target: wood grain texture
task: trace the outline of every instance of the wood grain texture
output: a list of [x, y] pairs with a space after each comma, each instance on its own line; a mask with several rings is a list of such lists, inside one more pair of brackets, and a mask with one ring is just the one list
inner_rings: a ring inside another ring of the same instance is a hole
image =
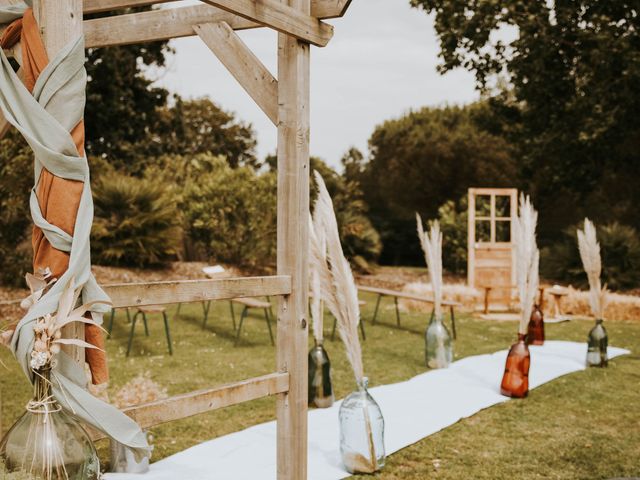
[[[179, 0], [84, 0], [84, 14], [117, 10], [132, 7], [137, 7], [153, 5], [157, 5], [174, 2]], [[311, 5], [311, 12], [312, 16], [323, 19], [340, 17], [344, 15], [352, 0], [312, 0]], [[12, 2], [16, 2], [20, 0], [0, 0], [0, 5]]]
[[[230, 406], [285, 392], [289, 389], [289, 375], [285, 373], [273, 373], [267, 375], [213, 388], [196, 391], [145, 404], [124, 408], [123, 412], [135, 421], [144, 429]], [[94, 441], [105, 437], [99, 432], [91, 432]]]
[[270, 27], [280, 32], [320, 47], [326, 46], [333, 35], [333, 27], [308, 14], [282, 3], [278, 0], [201, 0], [206, 4], [214, 6], [264, 26]]
[[207, 23], [226, 22], [235, 30], [239, 30], [262, 27], [260, 25], [219, 9], [206, 5], [195, 6], [167, 9], [88, 20], [84, 21], [85, 40], [87, 48], [151, 42], [195, 35], [194, 25]]
[[114, 308], [134, 307], [196, 302], [212, 300], [219, 300], [248, 297], [288, 295], [291, 291], [291, 278], [287, 276], [274, 276], [270, 277], [258, 277], [236, 278], [213, 280], [197, 280], [162, 282], [109, 285], [103, 287], [106, 293], [111, 297]]
[[275, 125], [278, 123], [278, 88], [276, 79], [226, 22], [213, 23], [196, 25], [194, 29], [203, 41]]
[[[58, 0], [54, 2], [47, 0], [33, 0], [33, 7], [34, 16], [39, 27], [48, 56], [52, 58], [70, 42], [76, 40], [83, 32], [83, 25], [82, 0]], [[76, 322], [63, 328], [62, 333], [63, 337], [84, 340], [84, 324]], [[84, 348], [66, 345], [62, 348], [77, 362], [84, 365], [85, 359]]]
[[[277, 360], [278, 371], [290, 373], [289, 393], [280, 395], [277, 401], [277, 451], [278, 459], [277, 480], [302, 480], [307, 478], [307, 401], [308, 361], [307, 357], [308, 335], [307, 309], [308, 303], [308, 257], [309, 235], [308, 226], [309, 204], [309, 143], [310, 129], [309, 106], [310, 84], [310, 46], [290, 36], [280, 33], [278, 37], [279, 122], [278, 127], [278, 274], [292, 277], [292, 295], [280, 299], [278, 311]], [[310, 10], [310, 0], [288, 0], [289, 6], [307, 14]]]
[[[84, 21], [85, 43], [88, 48], [122, 45], [166, 40], [196, 35], [193, 25], [209, 23], [226, 22], [235, 30], [240, 30], [264, 27], [263, 25], [246, 19], [239, 16], [209, 5], [197, 5], [168, 9], [163, 9], [88, 20]], [[337, 8], [342, 8], [342, 4], [333, 0], [317, 0], [316, 5], [317, 12], [311, 11], [313, 17], [322, 19], [336, 17]]]

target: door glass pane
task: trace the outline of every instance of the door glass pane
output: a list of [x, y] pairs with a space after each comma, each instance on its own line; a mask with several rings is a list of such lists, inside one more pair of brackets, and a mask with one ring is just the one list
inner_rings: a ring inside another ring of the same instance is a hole
[[496, 196], [496, 217], [511, 217], [511, 196]]
[[491, 213], [491, 197], [488, 195], [478, 195], [475, 200], [476, 204], [476, 217], [490, 217]]
[[476, 222], [476, 242], [491, 242], [491, 222], [488, 220], [481, 220]]
[[511, 225], [510, 221], [497, 220], [495, 225], [496, 231], [496, 237], [495, 241], [501, 243], [509, 243], [511, 240], [511, 231], [510, 233]]

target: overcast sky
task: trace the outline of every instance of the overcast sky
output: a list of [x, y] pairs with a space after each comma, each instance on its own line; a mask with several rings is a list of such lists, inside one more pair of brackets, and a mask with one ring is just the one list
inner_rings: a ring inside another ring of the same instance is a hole
[[[344, 18], [330, 21], [335, 27], [335, 35], [326, 48], [312, 47], [311, 82], [311, 153], [337, 166], [342, 155], [352, 144], [366, 152], [368, 140], [375, 126], [387, 119], [396, 118], [411, 109], [444, 104], [464, 104], [477, 99], [472, 75], [462, 70], [442, 76], [436, 72], [438, 47], [432, 19], [423, 12], [409, 7], [409, 0], [354, 0]], [[196, 37], [172, 41], [177, 53], [170, 59], [167, 71], [158, 74], [157, 83], [187, 98], [207, 96], [227, 110], [233, 111], [241, 119], [252, 124], [257, 134], [259, 158], [276, 151], [276, 131], [274, 126], [201, 41]], [[240, 32], [241, 36], [275, 76], [277, 61], [276, 35], [269, 28]]]

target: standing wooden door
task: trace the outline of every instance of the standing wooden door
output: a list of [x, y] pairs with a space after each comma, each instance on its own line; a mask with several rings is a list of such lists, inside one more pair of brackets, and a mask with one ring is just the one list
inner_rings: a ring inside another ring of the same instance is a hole
[[469, 209], [468, 222], [468, 284], [482, 292], [491, 308], [510, 309], [515, 292], [515, 250], [513, 240], [513, 226], [517, 213], [517, 189], [470, 188], [468, 198]]

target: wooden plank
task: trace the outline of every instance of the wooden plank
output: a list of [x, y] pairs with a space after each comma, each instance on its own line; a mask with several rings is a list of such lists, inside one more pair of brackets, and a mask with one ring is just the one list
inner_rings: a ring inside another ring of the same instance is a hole
[[[133, 7], [138, 7], [175, 2], [176, 0], [84, 0], [84, 14], [103, 12]], [[342, 17], [345, 13], [352, 0], [312, 0], [311, 5], [311, 13], [314, 17], [324, 19]], [[9, 0], [0, 0], [0, 5], [9, 1]], [[10, 0], [15, 2], [20, 0]]]
[[[434, 302], [434, 298], [421, 295], [405, 292], [387, 289], [359, 285], [357, 288], [359, 291], [381, 295], [411, 300], [433, 304]], [[459, 302], [443, 300], [442, 303], [443, 306], [461, 306]]]
[[194, 280], [110, 285], [103, 287], [112, 300], [114, 308], [118, 308], [174, 304], [248, 297], [288, 295], [291, 291], [291, 278], [287, 276], [273, 276], [269, 277], [258, 277], [236, 278], [213, 280]]
[[[81, 36], [83, 31], [82, 12], [82, 0], [58, 0], [54, 2], [47, 0], [33, 0], [33, 7], [34, 16], [39, 27], [48, 56], [52, 58], [70, 42]], [[84, 324], [74, 323], [63, 328], [62, 335], [66, 338], [84, 339]], [[64, 350], [79, 364], [84, 365], [85, 359], [84, 349], [74, 346], [63, 346]]]
[[[288, 35], [278, 34], [279, 123], [278, 128], [278, 244], [278, 274], [292, 276], [292, 295], [280, 299], [278, 313], [277, 362], [278, 370], [290, 374], [290, 393], [280, 395], [277, 402], [277, 480], [299, 480], [307, 478], [307, 388], [308, 364], [307, 357], [308, 335], [307, 307], [308, 303], [308, 251], [309, 237], [308, 226], [309, 204], [309, 141], [310, 129], [309, 106], [310, 84], [310, 46]], [[310, 10], [310, 0], [287, 0], [289, 6], [307, 15]]]
[[134, 7], [142, 7], [151, 5], [168, 3], [178, 1], [180, 0], [84, 0], [83, 5], [84, 14], [89, 14], [110, 11]]
[[222, 9], [256, 23], [270, 27], [280, 32], [320, 47], [326, 46], [333, 35], [333, 27], [308, 14], [300, 11], [276, 0], [201, 0], [205, 3]]
[[[254, 400], [287, 392], [289, 388], [289, 375], [285, 373], [273, 373], [270, 374], [218, 387], [196, 391], [145, 404], [124, 408], [123, 412], [135, 421], [143, 429], [186, 418], [218, 409]], [[94, 441], [106, 437], [100, 432], [92, 431], [92, 437]]]
[[194, 29], [204, 42], [276, 126], [278, 122], [278, 88], [277, 81], [269, 71], [226, 22], [217, 22], [219, 23], [195, 25]]
[[235, 30], [239, 30], [262, 27], [261, 25], [216, 8], [206, 5], [193, 6], [170, 9], [166, 9], [88, 20], [84, 21], [85, 41], [87, 48], [122, 45], [165, 40], [196, 35], [193, 25], [208, 23], [226, 22]]

